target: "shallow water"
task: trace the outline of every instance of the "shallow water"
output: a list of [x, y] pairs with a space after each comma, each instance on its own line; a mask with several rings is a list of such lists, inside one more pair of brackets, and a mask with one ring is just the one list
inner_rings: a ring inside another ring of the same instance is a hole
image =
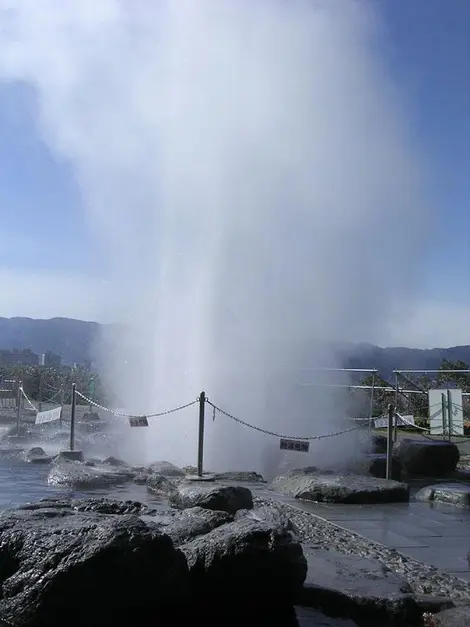
[[59, 486], [49, 485], [46, 480], [50, 469], [50, 464], [31, 464], [19, 459], [0, 457], [0, 511], [45, 498], [52, 497], [71, 497], [78, 498], [90, 496], [105, 496], [125, 500], [134, 500], [150, 504], [154, 506], [164, 506], [165, 503], [147, 492], [145, 486], [129, 484], [119, 487], [82, 491]]

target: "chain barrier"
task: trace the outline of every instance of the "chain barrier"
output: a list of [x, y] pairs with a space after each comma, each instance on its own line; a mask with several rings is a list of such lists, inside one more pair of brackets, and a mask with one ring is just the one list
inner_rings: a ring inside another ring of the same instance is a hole
[[121, 412], [112, 409], [99, 404], [92, 400], [87, 397], [80, 392], [76, 390], [76, 395], [81, 397], [86, 403], [104, 411], [106, 411], [118, 417], [131, 418], [140, 418], [144, 417], [149, 418], [155, 418], [174, 413], [187, 408], [199, 402], [199, 398], [183, 405], [157, 413], [143, 415], [143, 414], [138, 415]]
[[38, 409], [33, 403], [31, 399], [29, 399], [28, 395], [27, 395], [22, 387], [20, 387], [21, 394], [33, 410], [37, 412], [39, 411]]
[[206, 402], [213, 408], [213, 420], [215, 420], [215, 414], [218, 412], [226, 417], [227, 417], [242, 425], [261, 433], [282, 439], [286, 439], [300, 441], [308, 441], [319, 440], [327, 438], [334, 437], [364, 428], [361, 426], [357, 426], [333, 433], [306, 437], [290, 436], [267, 430], [244, 421], [227, 412], [216, 405], [206, 398]]

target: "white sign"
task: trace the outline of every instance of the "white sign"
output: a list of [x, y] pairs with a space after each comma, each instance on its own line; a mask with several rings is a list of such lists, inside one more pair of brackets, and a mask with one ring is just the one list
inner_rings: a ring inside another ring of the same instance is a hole
[[[415, 424], [414, 415], [409, 415], [401, 416], [395, 413], [393, 424], [399, 427], [414, 426]], [[388, 428], [388, 417], [382, 417], [374, 420], [374, 424], [375, 428]]]
[[139, 417], [129, 417], [129, 421], [130, 427], [148, 427], [148, 421], [146, 416], [141, 416]]
[[[463, 402], [462, 389], [434, 389], [428, 391], [429, 401], [430, 433], [434, 435], [451, 435], [464, 435]], [[449, 400], [451, 409], [450, 416], [448, 410]], [[445, 408], [443, 416], [443, 399]]]
[[41, 412], [37, 412], [36, 417], [35, 424], [42, 424], [56, 421], [61, 419], [62, 407], [58, 407], [51, 410]]

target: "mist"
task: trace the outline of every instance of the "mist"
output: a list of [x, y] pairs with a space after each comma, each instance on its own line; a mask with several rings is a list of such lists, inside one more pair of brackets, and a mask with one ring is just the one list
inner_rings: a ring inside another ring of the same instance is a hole
[[[412, 307], [413, 265], [420, 257], [423, 218], [426, 214], [421, 157], [409, 127], [406, 102], [396, 85], [380, 52], [381, 21], [370, 2], [321, 0], [172, 0], [128, 2], [70, 0], [60, 8], [55, 0], [4, 1], [0, 2], [2, 20], [0, 74], [4, 80], [26, 82], [35, 90], [38, 131], [56, 158], [69, 163], [82, 193], [82, 202], [96, 245], [107, 251], [110, 296], [104, 314], [125, 325], [127, 330], [104, 340], [100, 348], [104, 372], [120, 406], [134, 413], [153, 413], [190, 402], [204, 389], [210, 400], [229, 413], [262, 428], [288, 436], [305, 437], [335, 432], [344, 428], [344, 417], [355, 412], [344, 389], [311, 387], [320, 377], [316, 368], [343, 366], [332, 346], [342, 342], [383, 339], [395, 308]], [[280, 455], [278, 439], [243, 426], [207, 406], [205, 464], [209, 470], [252, 469], [269, 472], [284, 462], [332, 465], [355, 453], [355, 438], [347, 435], [312, 442], [309, 454]], [[179, 464], [196, 463], [197, 409], [195, 405], [183, 411], [150, 420], [150, 429], [124, 429], [123, 452], [138, 460], [166, 459]], [[338, 383], [337, 374], [322, 372], [321, 382]]]

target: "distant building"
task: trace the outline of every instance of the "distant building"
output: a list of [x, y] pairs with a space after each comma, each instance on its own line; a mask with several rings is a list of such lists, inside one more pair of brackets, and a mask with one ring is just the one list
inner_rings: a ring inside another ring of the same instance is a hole
[[40, 365], [46, 368], [51, 368], [58, 369], [61, 367], [61, 363], [62, 359], [61, 356], [49, 351], [47, 351], [41, 355], [41, 361]]
[[2, 349], [0, 352], [0, 366], [39, 366], [39, 355], [35, 353], [30, 349], [21, 349], [23, 350], [16, 349], [10, 350]]

